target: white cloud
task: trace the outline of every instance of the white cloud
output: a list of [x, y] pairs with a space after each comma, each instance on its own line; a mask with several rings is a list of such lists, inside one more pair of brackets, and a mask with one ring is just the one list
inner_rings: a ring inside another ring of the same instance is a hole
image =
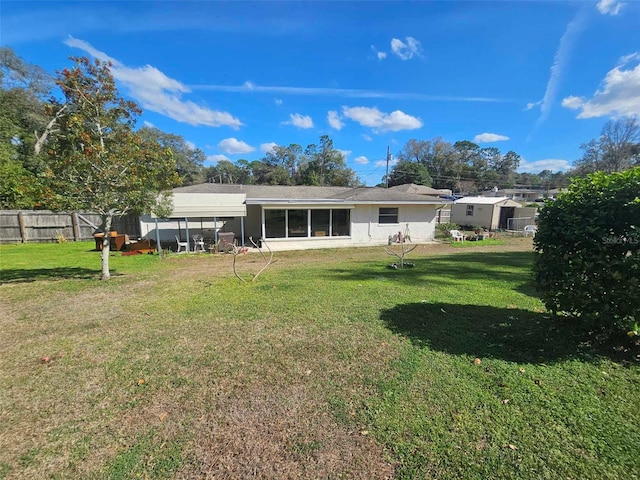
[[282, 123], [288, 125], [292, 125], [304, 129], [308, 129], [313, 128], [313, 119], [309, 116], [303, 115], [297, 113], [293, 114], [290, 114], [290, 120]]
[[369, 163], [369, 161], [367, 157], [365, 156], [359, 156], [354, 159], [354, 162], [361, 165], [365, 165]]
[[597, 8], [602, 14], [617, 15], [625, 4], [616, 0], [601, 0], [596, 4]]
[[341, 130], [343, 128], [344, 124], [341, 119], [340, 116], [337, 111], [329, 111], [327, 117], [328, 122], [331, 127], [337, 130]]
[[564, 98], [561, 103], [561, 105], [565, 108], [574, 109], [578, 109], [582, 106], [584, 102], [582, 98], [580, 97], [574, 96], [571, 96]]
[[274, 148], [278, 146], [275, 142], [269, 142], [267, 143], [262, 143], [260, 146], [260, 150], [265, 154], [273, 151]]
[[[575, 96], [566, 97], [562, 102], [562, 107], [573, 109], [580, 109], [581, 111], [577, 117], [581, 119], [608, 116], [616, 117], [621, 116], [631, 116], [640, 115], [640, 53], [635, 53], [622, 58], [618, 66], [609, 71], [602, 82], [600, 87], [591, 99], [587, 100], [583, 98]], [[636, 62], [635, 66], [629, 65]]]
[[351, 150], [347, 150], [335, 149], [338, 151], [342, 154], [345, 160], [351, 155], [352, 151]]
[[403, 60], [408, 60], [416, 56], [421, 56], [422, 47], [420, 42], [414, 38], [407, 36], [405, 39], [406, 43], [402, 42], [400, 39], [394, 38], [391, 41], [391, 49], [393, 53]]
[[191, 150], [195, 150], [196, 148], [196, 147], [195, 143], [191, 142], [192, 141], [185, 140], [185, 145]]
[[567, 26], [555, 54], [553, 63], [550, 69], [550, 75], [542, 102], [540, 108], [540, 115], [534, 127], [534, 132], [548, 117], [552, 107], [555, 103], [558, 88], [561, 82], [565, 67], [569, 60], [572, 49], [577, 40], [578, 36], [586, 22], [586, 9], [581, 9], [574, 18]]
[[215, 154], [217, 155], [211, 155], [206, 157], [206, 161], [209, 162], [216, 163], [220, 161], [230, 161], [230, 159], [224, 155], [220, 154]]
[[371, 45], [371, 50], [377, 59], [380, 61], [384, 60], [387, 56], [387, 53], [383, 51], [378, 51], [378, 50], [375, 45]]
[[279, 98], [275, 98], [274, 101], [275, 105], [280, 106], [283, 104], [283, 100]]
[[240, 154], [247, 153], [255, 151], [255, 148], [249, 145], [243, 141], [240, 141], [235, 138], [231, 137], [223, 140], [218, 143], [218, 148], [222, 151], [228, 154]]
[[209, 108], [181, 98], [183, 94], [189, 93], [190, 89], [180, 82], [167, 76], [156, 68], [150, 65], [136, 68], [129, 67], [98, 50], [85, 41], [70, 37], [64, 42], [67, 46], [80, 49], [100, 60], [112, 62], [111, 72], [114, 78], [126, 88], [130, 96], [139, 103], [142, 108], [159, 113], [180, 122], [187, 123], [191, 125], [226, 126], [237, 129], [243, 124], [228, 112], [213, 110]]
[[143, 126], [147, 127], [148, 128], [156, 128], [154, 124], [146, 120], [143, 122]]
[[526, 108], [525, 106], [525, 111], [528, 111], [542, 104], [542, 101], [537, 101], [539, 102], [531, 102], [527, 103]]
[[376, 90], [306, 87], [276, 86], [261, 86], [248, 82], [241, 85], [200, 84], [188, 86], [193, 90], [226, 92], [231, 93], [273, 94], [307, 96], [325, 96], [349, 98], [380, 98], [394, 100], [453, 102], [482, 102], [510, 103], [514, 100], [491, 97], [441, 95], [433, 95], [421, 93], [401, 92], [388, 92]]
[[[385, 160], [380, 160], [375, 162], [375, 167], [386, 167], [387, 163], [387, 161]], [[397, 164], [398, 162], [398, 160], [394, 158], [392, 158], [389, 162], [389, 166], [393, 166]]]
[[376, 130], [385, 131], [390, 131], [411, 130], [420, 128], [424, 125], [420, 119], [407, 114], [399, 110], [394, 111], [390, 113], [384, 113], [376, 108], [366, 107], [343, 107], [343, 112], [344, 116], [364, 126], [371, 127]]
[[547, 159], [529, 162], [523, 159], [522, 158], [518, 170], [519, 173], [538, 173], [544, 170], [549, 170], [554, 172], [561, 171], [566, 171], [571, 168], [571, 164], [567, 160], [559, 159]]
[[370, 142], [374, 139], [371, 136], [364, 134], [363, 133], [362, 137], [365, 141]]
[[472, 142], [479, 143], [491, 143], [501, 141], [506, 141], [510, 139], [510, 137], [493, 133], [483, 133], [475, 136]]

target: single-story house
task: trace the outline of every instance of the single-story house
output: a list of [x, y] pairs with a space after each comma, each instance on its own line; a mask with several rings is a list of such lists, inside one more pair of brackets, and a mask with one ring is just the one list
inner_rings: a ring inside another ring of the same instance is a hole
[[[497, 229], [512, 229], [513, 219], [527, 218], [534, 216], [535, 208], [523, 208], [521, 204], [506, 197], [465, 197], [455, 201], [451, 208], [451, 222], [463, 226], [469, 226], [474, 227], [479, 226], [490, 230]], [[528, 219], [529, 223], [532, 223], [532, 219]]]
[[376, 187], [334, 187], [239, 185], [206, 183], [173, 189], [174, 209], [170, 219], [160, 219], [150, 216], [141, 216], [141, 232], [146, 238], [159, 239], [164, 245], [178, 240], [191, 242], [193, 234], [204, 235], [206, 243], [215, 243], [220, 232], [234, 232], [239, 244], [248, 244], [249, 237], [266, 240], [272, 250], [286, 250], [374, 245], [386, 245], [409, 233], [412, 243], [434, 241], [437, 209], [450, 202], [441, 198]]

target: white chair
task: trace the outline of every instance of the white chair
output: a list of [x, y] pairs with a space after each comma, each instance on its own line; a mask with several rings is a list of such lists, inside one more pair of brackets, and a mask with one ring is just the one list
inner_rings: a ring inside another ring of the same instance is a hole
[[195, 253], [199, 251], [204, 252], [205, 252], [205, 248], [204, 239], [202, 235], [193, 235], [193, 252]]
[[180, 253], [182, 250], [185, 254], [189, 252], [189, 245], [188, 241], [183, 241], [182, 242], [176, 234], [175, 237], [177, 244], [177, 253]]
[[524, 236], [527, 237], [528, 237], [530, 233], [534, 237], [537, 231], [537, 227], [534, 225], [526, 225], [524, 228]]
[[454, 242], [460, 241], [463, 242], [464, 240], [464, 234], [458, 230], [450, 230], [450, 234]]

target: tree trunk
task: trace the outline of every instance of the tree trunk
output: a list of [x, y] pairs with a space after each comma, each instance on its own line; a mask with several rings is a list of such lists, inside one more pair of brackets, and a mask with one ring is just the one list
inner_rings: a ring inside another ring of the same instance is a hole
[[103, 246], [101, 256], [101, 273], [100, 280], [110, 280], [109, 264], [110, 242], [110, 235], [112, 219], [112, 214], [107, 214], [102, 216], [102, 224], [104, 229]]

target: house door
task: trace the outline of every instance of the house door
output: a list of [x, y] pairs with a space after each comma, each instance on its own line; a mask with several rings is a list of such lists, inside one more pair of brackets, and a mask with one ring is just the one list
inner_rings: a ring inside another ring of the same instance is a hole
[[500, 207], [500, 211], [499, 228], [502, 229], [508, 229], [508, 219], [513, 218], [515, 213], [515, 207]]

